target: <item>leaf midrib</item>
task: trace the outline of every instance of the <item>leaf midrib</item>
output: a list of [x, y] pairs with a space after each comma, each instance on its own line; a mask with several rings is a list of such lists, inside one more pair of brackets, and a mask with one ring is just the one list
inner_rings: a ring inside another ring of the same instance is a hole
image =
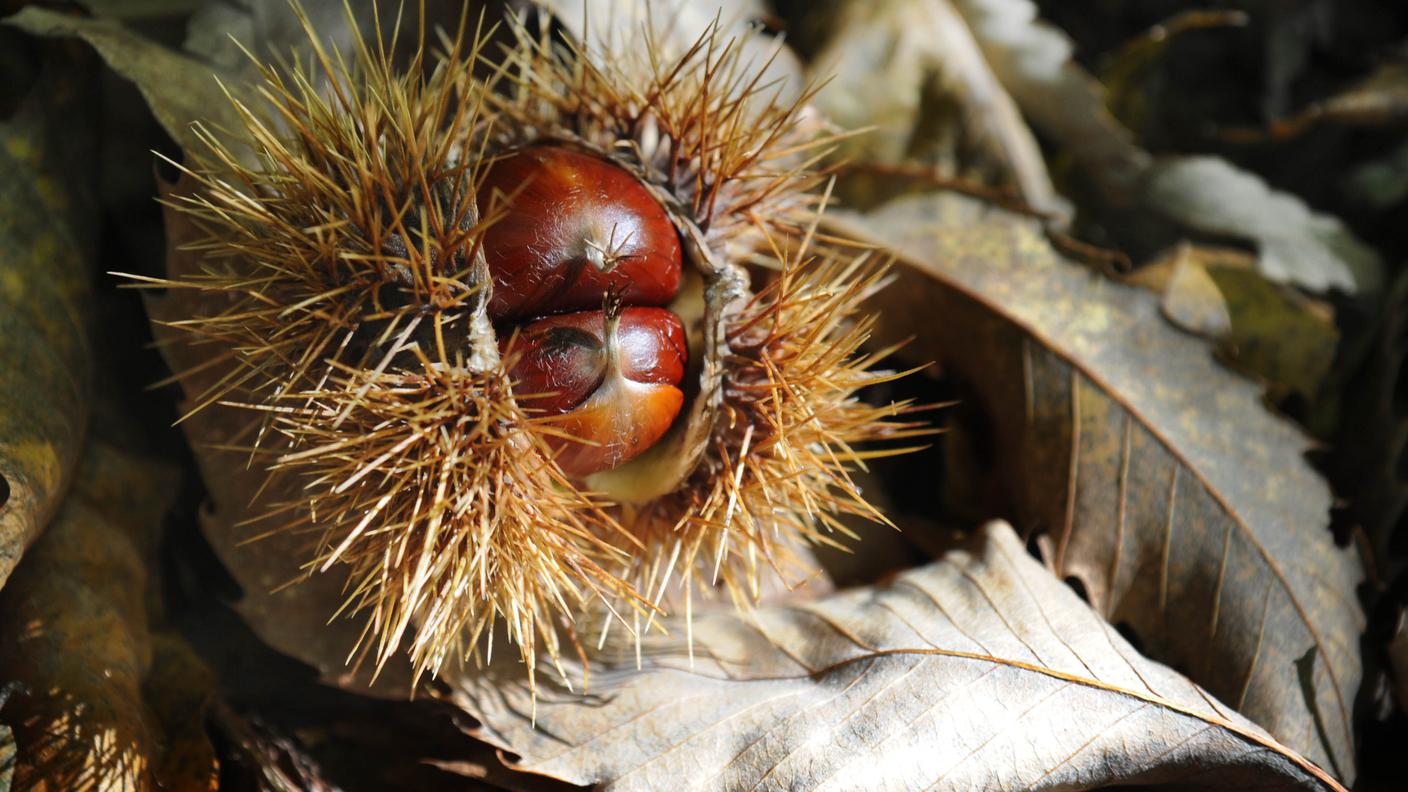
[[697, 676], [725, 683], [781, 682], [820, 678], [854, 664], [895, 656], [933, 656], [991, 664], [1044, 676], [1110, 694], [1132, 698], [1146, 704], [1165, 709], [1225, 730], [1243, 740], [1278, 754], [1315, 778], [1331, 790], [1346, 791], [1338, 782], [1313, 763], [1271, 737], [1262, 735], [1219, 716], [1155, 695], [1029, 662], [976, 652], [922, 647], [874, 648], [857, 643], [864, 652], [797, 674], [755, 675], [741, 678], [665, 666], [655, 668], [656, 672], [669, 672]]
[[[831, 216], [822, 221], [839, 233], [832, 235], [839, 240], [853, 239], [864, 246], [878, 246], [891, 252], [895, 260], [907, 263], [912, 271], [937, 281], [983, 306], [1010, 323], [1097, 386], [1101, 392], [1132, 416], [1180, 465], [1190, 473], [1243, 535], [1247, 537], [1287, 594], [1301, 622], [1310, 634], [1329, 675], [1339, 714], [1340, 723], [1351, 745], [1353, 741], [1349, 715], [1332, 656], [1284, 572], [1238, 511], [1231, 507], [1218, 488], [1213, 487], [1202, 471], [1191, 463], [1176, 445], [1107, 381], [1026, 320], [957, 279], [944, 276], [934, 266], [903, 251], [879, 245], [853, 223]], [[1268, 412], [1267, 417], [1275, 421], [1277, 417]], [[1332, 747], [1327, 745], [1327, 752], [1333, 753]]]

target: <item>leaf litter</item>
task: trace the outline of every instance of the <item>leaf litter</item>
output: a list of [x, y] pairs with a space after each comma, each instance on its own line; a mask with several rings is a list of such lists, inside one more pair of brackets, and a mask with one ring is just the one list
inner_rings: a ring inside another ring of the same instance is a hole
[[[1035, 224], [952, 195], [905, 197], [858, 220], [862, 238], [883, 232], [902, 258], [898, 284], [877, 297], [882, 317], [943, 316], [947, 320], [920, 327], [899, 321], [881, 335], [914, 334], [914, 350], [972, 383], [993, 424], [1013, 507], [1028, 533], [1046, 535], [1047, 559], [1057, 576], [1079, 578], [1094, 607], [1113, 623], [1129, 623], [1148, 655], [1174, 666], [1308, 756], [1350, 775], [1353, 767], [1352, 707], [1359, 680], [1358, 636], [1365, 621], [1354, 594], [1363, 574], [1354, 552], [1336, 547], [1329, 526], [1330, 491], [1304, 459], [1310, 438], [1263, 407], [1257, 385], [1218, 366], [1207, 345], [1176, 330], [1165, 321], [1152, 294], [1106, 281], [1055, 255]], [[1318, 647], [1312, 697], [1304, 697], [1292, 661]]]
[[[993, 184], [1016, 184], [1029, 205], [1061, 204], [1016, 107], [1114, 202], [1174, 224], [1185, 235], [1206, 234], [1246, 241], [1254, 253], [1233, 264], [1172, 258], [1160, 296], [1112, 284], [1051, 250], [1040, 221], [947, 196], [914, 196], [847, 219], [844, 226], [898, 249], [896, 285], [880, 296], [883, 335], [915, 338], [908, 353], [972, 384], [991, 423], [1011, 515], [1042, 549], [1046, 568], [1031, 559], [1008, 527], [973, 532], [962, 548], [891, 582], [743, 616], [708, 614], [695, 624], [693, 665], [677, 643], [596, 667], [588, 694], [539, 695], [536, 728], [515, 668], [454, 678], [451, 697], [484, 721], [478, 735], [522, 757], [516, 767], [621, 788], [682, 772], [704, 786], [733, 782], [783, 787], [849, 780], [1086, 788], [1107, 783], [1212, 783], [1330, 789], [1355, 775], [1352, 705], [1359, 686], [1359, 562], [1329, 540], [1329, 490], [1302, 460], [1307, 438], [1261, 406], [1258, 387], [1216, 366], [1208, 346], [1171, 328], [1166, 319], [1235, 347], [1249, 368], [1306, 396], [1324, 382], [1323, 352], [1336, 325], [1277, 282], [1312, 291], [1374, 291], [1381, 260], [1337, 221], [1219, 159], [1150, 156], [1104, 108], [1097, 84], [1070, 61], [1070, 41], [1038, 23], [1026, 0], [952, 0], [935, 24], [973, 44], [948, 52], [901, 48], [897, 95], [874, 89], [875, 102], [895, 101], [888, 143], [854, 150], [905, 169], [918, 151]], [[264, 52], [288, 52], [270, 3], [243, 8], [212, 2], [199, 9], [186, 46], [209, 62], [152, 43], [115, 23], [27, 10], [21, 26], [50, 35], [80, 35], [139, 87], [170, 135], [183, 142], [191, 121], [227, 104], [209, 76], [217, 70], [240, 83], [213, 34], [232, 21]], [[270, 644], [316, 663], [328, 681], [365, 692], [365, 681], [341, 674], [338, 633], [320, 622], [323, 605], [271, 597], [280, 569], [291, 570], [288, 550], [270, 546], [256, 565], [234, 561], [234, 545], [217, 551], [244, 583], [243, 613]], [[855, 13], [835, 47], [901, 34], [907, 3], [886, 3], [888, 32]], [[170, 687], [123, 682], [159, 714], [193, 711], [178, 673]], [[60, 464], [24, 520], [27, 544], [56, 508], [65, 468]], [[964, 91], [968, 142], [941, 152], [954, 118], [927, 112]], [[195, 668], [159, 634], [148, 649], [155, 669]], [[742, 29], [764, 15], [756, 4], [734, 3], [724, 15]], [[1024, 727], [1023, 710], [1047, 727], [1024, 742], [992, 730]], [[76, 460], [82, 428], [49, 433]], [[200, 767], [198, 750], [166, 754], [172, 767]], [[858, 126], [868, 111], [863, 102], [831, 111]], [[0, 724], [16, 726], [14, 699], [0, 710]], [[7, 744], [0, 726], [0, 789], [5, 781]], [[690, 709], [679, 706], [681, 690], [701, 691]], [[1277, 343], [1286, 332], [1305, 332], [1310, 342]], [[1079, 579], [1088, 606], [1061, 584]], [[843, 77], [869, 84], [839, 56]], [[630, 3], [588, 3], [588, 15]], [[568, 31], [582, 4], [564, 4]], [[917, 689], [933, 709], [899, 695]], [[679, 17], [683, 29], [714, 16]]]

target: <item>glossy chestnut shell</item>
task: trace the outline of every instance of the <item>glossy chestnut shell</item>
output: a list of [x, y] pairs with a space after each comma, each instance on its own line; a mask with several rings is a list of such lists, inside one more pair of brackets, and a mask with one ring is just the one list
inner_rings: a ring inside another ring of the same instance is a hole
[[[553, 415], [565, 413], [581, 405], [601, 383], [606, 373], [605, 336], [605, 314], [600, 310], [551, 316], [525, 325], [514, 334], [499, 341], [505, 358], [509, 363], [517, 397], [530, 412]], [[647, 307], [626, 307], [621, 316], [618, 337], [621, 375], [630, 381], [678, 386], [683, 378], [687, 362], [685, 331], [679, 318], [666, 309]]]
[[663, 207], [647, 188], [629, 172], [597, 156], [559, 145], [535, 145], [501, 156], [486, 167], [477, 195], [482, 214], [492, 219], [482, 242], [494, 285], [488, 315], [495, 321], [529, 318], [545, 314], [599, 308], [607, 290], [619, 291], [626, 305], [665, 306], [679, 290], [682, 266], [680, 238]]
[[486, 312], [497, 328], [518, 403], [542, 420], [559, 465], [570, 476], [583, 477], [613, 469], [643, 453], [666, 434], [683, 406], [684, 394], [680, 387], [689, 363], [682, 320], [662, 306], [678, 295], [683, 274], [680, 235], [662, 206], [646, 186], [626, 169], [599, 157], [560, 145], [534, 145], [502, 156], [488, 164], [478, 191], [479, 206], [489, 222], [482, 244], [492, 284]]
[[684, 375], [687, 359], [683, 324], [671, 311], [658, 308], [623, 308], [614, 294], [605, 309], [549, 317], [526, 325], [520, 332], [502, 342], [518, 397], [525, 408], [561, 418], [549, 422], [561, 434], [552, 434], [549, 441], [564, 472], [579, 477], [611, 469], [638, 456], [663, 437], [683, 406], [684, 394], [678, 386]]

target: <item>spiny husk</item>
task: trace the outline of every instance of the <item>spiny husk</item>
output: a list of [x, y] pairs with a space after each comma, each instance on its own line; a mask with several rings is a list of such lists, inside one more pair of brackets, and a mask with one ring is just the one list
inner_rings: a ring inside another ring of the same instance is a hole
[[[268, 506], [257, 530], [306, 532], [318, 538], [305, 567], [309, 574], [347, 570], [347, 608], [368, 619], [360, 649], [379, 665], [407, 646], [417, 672], [437, 672], [504, 621], [532, 671], [538, 650], [556, 659], [578, 613], [596, 606], [631, 624], [654, 616], [669, 583], [723, 582], [741, 605], [757, 597], [761, 575], [786, 568], [797, 542], [833, 543], [846, 514], [882, 521], [849, 477], [871, 454], [856, 445], [919, 433], [918, 426], [900, 419], [910, 405], [870, 406], [856, 398], [857, 390], [893, 375], [870, 371], [882, 355], [862, 353], [870, 323], [854, 317], [883, 275], [866, 259], [838, 260], [780, 247], [775, 240], [804, 237], [823, 206], [810, 165], [826, 144], [801, 125], [807, 95], [770, 82], [713, 29], [674, 57], [649, 37], [629, 56], [561, 43], [518, 22], [513, 45], [500, 58], [484, 52], [484, 34], [447, 36], [444, 56], [393, 67], [394, 43], [359, 43], [351, 65], [322, 51], [312, 30], [313, 60], [290, 74], [265, 67], [261, 113], [234, 99], [245, 125], [230, 142], [202, 132], [211, 152], [191, 160], [198, 189], [177, 204], [206, 233], [202, 276], [159, 284], [223, 295], [226, 309], [179, 322], [225, 371], [195, 409], [218, 404], [258, 415], [250, 455], [291, 498]], [[500, 152], [548, 139], [596, 151], [637, 175], [664, 203], [704, 284], [692, 405], [673, 431], [678, 463], [649, 498], [610, 504], [562, 474], [547, 449], [554, 421], [530, 417], [514, 395], [484, 310], [489, 279], [480, 244], [488, 223], [475, 205], [478, 164]]]
[[339, 367], [320, 392], [301, 393], [299, 407], [274, 412], [273, 429], [287, 438], [290, 450], [276, 457], [269, 468], [302, 478], [308, 500], [286, 506], [294, 517], [284, 530], [299, 530], [309, 519], [323, 531], [310, 567], [323, 574], [339, 563], [349, 566], [350, 608], [368, 613], [367, 634], [374, 642], [378, 662], [395, 652], [409, 631], [409, 651], [415, 669], [436, 669], [471, 646], [502, 616], [510, 640], [522, 648], [532, 675], [535, 645], [554, 658], [560, 654], [555, 615], [577, 613], [591, 596], [631, 596], [596, 560], [622, 561], [621, 554], [603, 539], [616, 529], [597, 505], [564, 477], [537, 433], [522, 430], [529, 420], [512, 396], [511, 383], [498, 366], [480, 372], [463, 365], [446, 366], [420, 355], [421, 370], [389, 374]]
[[[491, 98], [492, 112], [499, 118], [492, 135], [498, 146], [508, 148], [544, 139], [568, 140], [604, 153], [657, 187], [662, 200], [703, 233], [711, 249], [735, 259], [759, 243], [758, 225], [804, 229], [817, 211], [818, 197], [808, 191], [821, 180], [811, 166], [822, 158], [836, 138], [819, 136], [807, 126], [807, 103], [816, 89], [798, 89], [770, 69], [772, 61], [750, 62], [738, 42], [724, 36], [716, 23], [676, 54], [649, 25], [627, 46], [557, 41], [546, 25], [535, 31], [519, 21], [512, 24], [515, 42], [502, 59], [503, 92]], [[774, 58], [783, 51], [779, 42]]]
[[[202, 130], [211, 150], [188, 167], [199, 188], [176, 205], [205, 231], [203, 275], [159, 285], [223, 294], [226, 309], [176, 323], [219, 352], [207, 364], [228, 367], [218, 383], [198, 399], [196, 410], [218, 403], [261, 415], [251, 455], [283, 483], [294, 480], [296, 498], [268, 505], [255, 530], [310, 532], [320, 537], [305, 567], [310, 575], [345, 565], [349, 608], [368, 618], [360, 655], [369, 650], [379, 667], [407, 643], [416, 672], [435, 671], [503, 620], [532, 671], [538, 648], [554, 659], [560, 651], [558, 631], [591, 597], [634, 602], [630, 589], [602, 569], [621, 565], [621, 531], [598, 505], [566, 480], [514, 398], [484, 313], [486, 272], [479, 241], [485, 227], [473, 199], [477, 153], [464, 147], [484, 136], [483, 102], [490, 86], [472, 75], [483, 36], [465, 50], [463, 32], [436, 65], [423, 64], [419, 53], [404, 71], [392, 67], [387, 47], [361, 48], [351, 66], [324, 53], [310, 29], [315, 62], [288, 75], [266, 67], [261, 94], [273, 111], [266, 115], [233, 98], [246, 126], [231, 145]], [[258, 161], [246, 165], [240, 146], [252, 148]]]
[[[823, 209], [824, 197], [811, 190], [822, 180], [813, 167], [835, 140], [809, 128], [805, 107], [812, 93], [768, 77], [768, 64], [745, 63], [742, 49], [711, 29], [672, 58], [647, 26], [641, 46], [595, 47], [592, 41], [562, 44], [520, 26], [505, 72], [513, 91], [493, 108], [504, 118], [494, 135], [509, 147], [546, 136], [571, 141], [606, 154], [660, 188], [662, 200], [673, 211], [691, 261], [707, 280], [705, 326], [690, 351], [704, 358], [701, 383], [686, 423], [643, 459], [588, 481], [625, 504], [614, 511], [619, 521], [644, 542], [646, 552], [632, 552], [620, 575], [657, 604], [664, 602], [670, 582], [681, 582], [687, 604], [698, 583], [723, 584], [740, 606], [756, 600], [763, 575], [777, 574], [798, 583], [815, 571], [793, 556], [800, 543], [832, 544], [851, 533], [838, 518], [844, 514], [884, 523], [884, 517], [864, 500], [848, 473], [872, 456], [904, 451], [858, 451], [863, 444], [926, 434], [927, 428], [897, 418], [915, 410], [912, 404], [871, 406], [856, 398], [857, 391], [895, 376], [870, 370], [889, 353], [863, 354], [871, 321], [855, 321], [863, 301], [882, 281], [884, 267], [865, 256], [846, 260], [809, 255], [809, 231]], [[772, 273], [772, 285], [750, 297], [751, 267]], [[779, 249], [782, 239], [803, 239], [797, 251]]]
[[822, 255], [808, 259], [806, 244], [793, 257], [777, 254], [782, 266], [770, 283], [725, 321], [728, 352], [723, 362], [721, 410], [710, 430], [702, 458], [685, 483], [669, 495], [620, 513], [619, 520], [644, 541], [646, 552], [634, 554], [622, 576], [661, 603], [672, 580], [681, 581], [687, 618], [694, 593], [722, 584], [737, 605], [746, 607], [758, 599], [765, 576], [775, 575], [797, 586], [816, 571], [795, 554], [801, 543], [839, 546], [837, 537], [856, 538], [841, 518], [848, 515], [889, 525], [886, 517], [866, 501], [850, 474], [870, 459], [904, 453], [912, 449], [891, 447], [867, 451], [866, 445], [931, 434], [927, 425], [902, 418], [925, 408], [906, 402], [875, 406], [856, 398], [858, 390], [906, 375], [874, 369], [893, 349], [863, 353], [874, 318], [855, 319], [862, 302], [884, 281], [884, 270], [866, 257], [838, 258]]

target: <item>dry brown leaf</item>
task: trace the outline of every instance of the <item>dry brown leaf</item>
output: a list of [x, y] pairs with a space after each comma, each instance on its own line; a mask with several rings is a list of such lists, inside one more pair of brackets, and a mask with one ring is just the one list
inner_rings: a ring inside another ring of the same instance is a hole
[[974, 386], [991, 418], [1021, 527], [1049, 536], [1049, 561], [1060, 576], [1080, 579], [1094, 608], [1113, 623], [1130, 625], [1147, 654], [1176, 668], [1316, 762], [1346, 779], [1354, 776], [1352, 706], [1360, 677], [1359, 637], [1365, 623], [1354, 591], [1363, 574], [1356, 555], [1336, 547], [1328, 527], [1329, 488], [1302, 458], [1310, 443], [1299, 430], [1264, 409], [1257, 386], [1215, 364], [1208, 346], [1166, 324], [1154, 295], [1106, 280], [1057, 256], [1035, 222], [955, 196], [923, 196], [896, 201], [842, 230], [884, 239], [902, 256], [897, 283], [876, 298], [885, 334], [917, 337], [909, 352], [942, 365]]
[[1148, 166], [1151, 157], [1135, 145], [1131, 135], [1106, 108], [1102, 88], [1072, 61], [1073, 45], [1061, 31], [1039, 22], [1037, 6], [1029, 0], [951, 0], [970, 26], [991, 68], [1033, 125], [1063, 145], [1071, 145], [1085, 169], [1098, 173], [1125, 174]]
[[[308, 40], [293, 3], [288, 0], [207, 0], [197, 5], [187, 24], [184, 49], [193, 56], [220, 69], [233, 84], [257, 81], [257, 69], [249, 53], [265, 61], [286, 58], [293, 52], [304, 58], [311, 54], [307, 46]], [[302, 1], [299, 6], [314, 28], [332, 48], [345, 51], [355, 32], [348, 19], [348, 9], [361, 22], [370, 23], [375, 2], [371, 0], [337, 0], [333, 2]], [[383, 14], [389, 9], [413, 15], [419, 4], [392, 7], [382, 2], [380, 6]], [[432, 6], [453, 6], [458, 4], [431, 2]]]
[[769, 73], [772, 80], [784, 79], [793, 94], [802, 84], [800, 69], [793, 54], [778, 41], [759, 32], [754, 24], [767, 15], [766, 3], [761, 0], [714, 0], [702, 3], [689, 0], [531, 0], [532, 4], [548, 11], [579, 39], [585, 34], [589, 48], [595, 53], [624, 51], [638, 46], [647, 28], [651, 30], [656, 44], [666, 52], [691, 47], [715, 24], [723, 33], [719, 40], [736, 39], [746, 53], [744, 61], [752, 61], [757, 65], [774, 60]]
[[1408, 388], [1403, 387], [1408, 381], [1408, 269], [1400, 273], [1386, 295], [1386, 308], [1372, 329], [1370, 347], [1344, 396], [1342, 424], [1339, 431], [1337, 481], [1347, 488], [1353, 517], [1364, 529], [1378, 578], [1374, 583], [1385, 588], [1408, 573]]
[[1299, 197], [1270, 188], [1262, 179], [1213, 156], [1162, 157], [1141, 174], [1137, 201], [1187, 227], [1204, 233], [1254, 241], [1257, 247], [1260, 270], [1276, 282], [1296, 284], [1312, 291], [1378, 289], [1379, 254], [1359, 241], [1338, 219], [1312, 211]]
[[110, 68], [137, 86], [157, 120], [182, 147], [199, 144], [191, 129], [192, 121], [199, 120], [216, 128], [233, 128], [237, 120], [217, 81], [221, 74], [214, 68], [139, 36], [112, 19], [76, 17], [30, 5], [5, 21], [34, 35], [50, 37], [79, 36], [99, 53]]
[[[13, 779], [13, 773], [17, 758], [12, 728], [0, 721], [0, 792], [10, 792]], [[8, 689], [0, 689], [0, 708], [3, 708], [4, 701], [8, 698], [12, 691]]]
[[1126, 280], [1131, 283], [1149, 288], [1160, 294], [1163, 315], [1178, 327], [1217, 341], [1223, 359], [1238, 370], [1266, 380], [1274, 401], [1296, 392], [1311, 400], [1316, 397], [1329, 373], [1340, 339], [1331, 305], [1269, 280], [1257, 271], [1255, 257], [1240, 250], [1182, 243]]
[[[145, 791], [159, 788], [187, 792], [216, 789], [214, 754], [200, 727], [200, 706], [210, 683], [197, 673], [191, 686], [172, 670], [184, 668], [160, 643], [156, 665], [147, 609], [147, 556], [175, 488], [175, 473], [151, 461], [122, 452], [97, 439], [88, 443], [75, 482], [53, 524], [29, 552], [0, 597], [0, 679], [20, 681], [27, 690], [8, 701], [3, 715], [14, 727], [17, 752], [16, 785], [27, 790], [62, 792], [91, 789]], [[184, 723], [167, 702], [182, 701]], [[159, 686], [163, 697], [146, 696]]]
[[536, 714], [525, 682], [475, 677], [461, 681], [454, 698], [485, 724], [478, 735], [519, 755], [518, 769], [616, 790], [675, 788], [722, 789], [1088, 789], [1110, 784], [1164, 784], [1202, 788], [1339, 789], [1329, 777], [1178, 674], [1141, 656], [1058, 580], [1028, 556], [1009, 526], [993, 523], [938, 563], [906, 573], [889, 586], [855, 590], [804, 606], [708, 616], [695, 623], [693, 665], [680, 643], [647, 653], [638, 672], [632, 659], [593, 672], [586, 697], [539, 686]]
[[[1232, 330], [1232, 318], [1226, 301], [1208, 270], [1208, 257], [1222, 254], [1222, 249], [1210, 249], [1183, 243], [1148, 265], [1141, 268], [1125, 279], [1125, 282], [1152, 290], [1161, 297], [1160, 303], [1162, 312], [1170, 322], [1190, 332], [1210, 338], [1225, 336]], [[1227, 251], [1232, 255], [1247, 256], [1239, 251]]]
[[[1065, 211], [1064, 202], [1056, 195], [1039, 148], [1011, 97], [993, 75], [966, 24], [948, 0], [853, 0], [843, 3], [825, 25], [833, 33], [807, 64], [813, 80], [825, 83], [816, 100], [817, 107], [845, 129], [873, 128], [845, 144], [844, 156], [865, 163], [939, 164], [950, 174], [983, 176], [999, 185], [1014, 187], [1027, 203], [1042, 210]], [[809, 5], [801, 13], [816, 13]]]
[[11, 118], [0, 120], [0, 588], [4, 585], [21, 556], [52, 518], [80, 452], [89, 412], [91, 352], [89, 340], [91, 308], [90, 273], [96, 242], [94, 198], [96, 139], [91, 132], [91, 71], [62, 58], [46, 65]]
[[1031, 0], [952, 0], [968, 22], [995, 73], [1035, 127], [1071, 153], [1083, 171], [1113, 205], [1147, 210], [1190, 230], [1247, 240], [1257, 246], [1261, 271], [1270, 279], [1316, 291], [1376, 291], [1381, 277], [1379, 257], [1336, 218], [1314, 212], [1296, 196], [1272, 189], [1261, 179], [1218, 158], [1202, 156], [1153, 157], [1134, 143], [1131, 134], [1106, 110], [1102, 88], [1071, 58], [1072, 44], [1065, 34], [1037, 20], [1037, 8]]
[[171, 792], [206, 792], [218, 788], [218, 761], [205, 729], [208, 705], [216, 685], [215, 675], [181, 634], [168, 629], [151, 634], [152, 661], [143, 683], [143, 695], [153, 717], [153, 726], [159, 729], [160, 758], [154, 768], [156, 778]]
[[323, 769], [304, 749], [299, 743], [277, 733], [260, 723], [249, 721], [218, 702], [212, 714], [212, 720], [230, 746], [233, 761], [247, 778], [243, 779], [249, 787], [260, 792], [341, 792], [340, 788], [326, 779]]
[[1275, 120], [1265, 128], [1237, 128], [1222, 130], [1223, 139], [1244, 143], [1265, 140], [1286, 140], [1300, 136], [1319, 124], [1365, 127], [1400, 126], [1408, 122], [1408, 60], [1390, 59], [1381, 63], [1367, 76], [1330, 96], [1314, 102], [1288, 117]]
[[1232, 328], [1221, 344], [1229, 365], [1266, 380], [1273, 398], [1279, 398], [1294, 392], [1312, 400], [1322, 394], [1322, 385], [1330, 375], [1340, 338], [1331, 306], [1287, 287], [1269, 282], [1252, 267], [1216, 267], [1209, 271], [1232, 313]]
[[[201, 516], [216, 552], [227, 562], [246, 594], [237, 606], [270, 645], [319, 666], [329, 681], [367, 688], [369, 673], [351, 674], [345, 667], [346, 654], [355, 643], [361, 626], [346, 619], [327, 623], [342, 601], [341, 581], [324, 575], [306, 584], [274, 591], [302, 575], [299, 562], [305, 548], [283, 538], [242, 546], [252, 533], [235, 525], [250, 514], [246, 507], [265, 479], [261, 472], [248, 470], [231, 454], [210, 449], [210, 443], [228, 442], [245, 427], [245, 417], [212, 410], [184, 424], [203, 464], [211, 456], [223, 456], [216, 475], [205, 476], [214, 506]], [[231, 129], [232, 106], [216, 79], [216, 69], [154, 43], [107, 19], [85, 19], [31, 7], [7, 21], [40, 36], [79, 36], [91, 44], [116, 72], [135, 82], [165, 130], [183, 146], [203, 146], [190, 132], [195, 121]], [[212, 350], [175, 344], [171, 330], [155, 325], [154, 332], [174, 371], [181, 371], [207, 363]], [[167, 224], [171, 271], [188, 274], [200, 265], [176, 249], [189, 240], [189, 226]], [[177, 308], [165, 297], [149, 294], [148, 309], [154, 320], [186, 318], [199, 308], [199, 296]], [[384, 674], [375, 692], [401, 696], [409, 690], [409, 676], [394, 665]], [[186, 380], [187, 393], [202, 393], [214, 371], [206, 367]], [[0, 421], [20, 413], [0, 411]], [[287, 34], [289, 24], [273, 26]], [[241, 90], [236, 78], [229, 87]], [[8, 510], [0, 521], [11, 519]]]

